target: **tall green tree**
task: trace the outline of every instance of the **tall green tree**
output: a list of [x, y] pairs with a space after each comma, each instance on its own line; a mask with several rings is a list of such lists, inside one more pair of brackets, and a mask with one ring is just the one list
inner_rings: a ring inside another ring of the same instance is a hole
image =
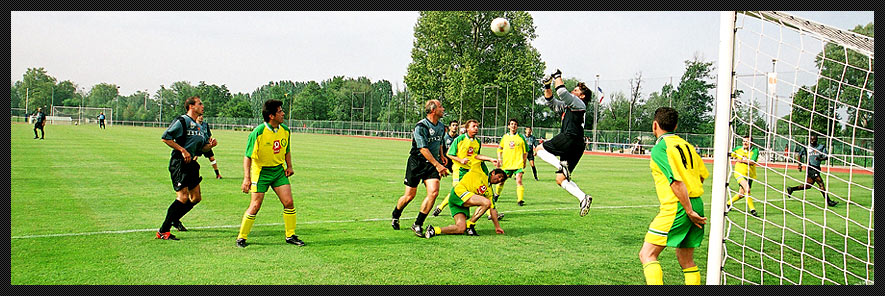
[[696, 56], [694, 59], [685, 61], [686, 69], [680, 80], [678, 87], [673, 97], [673, 108], [679, 112], [679, 132], [690, 133], [704, 133], [708, 134], [713, 132], [713, 117], [712, 110], [714, 99], [715, 99], [712, 92], [715, 88], [713, 72], [714, 68], [712, 62], [706, 62]]
[[[56, 82], [56, 78], [50, 76], [44, 68], [28, 68], [22, 78], [22, 82], [17, 88], [18, 96], [26, 100], [19, 100], [19, 108], [29, 108], [28, 112], [31, 113], [38, 107], [49, 106], [51, 103], [53, 92]], [[43, 111], [48, 113], [48, 110]]]
[[[529, 43], [537, 37], [531, 15], [521, 11], [430, 11], [421, 13], [414, 30], [415, 39], [405, 81], [408, 87], [411, 101], [420, 106], [428, 99], [441, 99], [448, 115], [446, 119], [457, 119], [482, 118], [484, 94], [496, 88], [504, 94], [498, 97], [510, 98], [499, 103], [499, 111], [505, 112], [507, 116], [527, 121], [532, 112], [533, 91], [541, 86], [539, 82], [545, 65], [538, 51]], [[506, 36], [495, 36], [489, 28], [489, 24], [494, 18], [503, 16], [510, 20], [512, 31]], [[500, 113], [499, 118], [506, 117]]]
[[[873, 93], [874, 87], [874, 76], [872, 72], [875, 63], [872, 58], [834, 43], [827, 43], [822, 52], [815, 57], [815, 64], [820, 70], [820, 77], [815, 86], [805, 87], [794, 95], [793, 119], [799, 122], [810, 122], [812, 127], [815, 131], [829, 135], [838, 135], [842, 133], [849, 135], [853, 133], [860, 137], [873, 137], [874, 121], [873, 113], [874, 107]], [[872, 22], [864, 26], [858, 25], [851, 31], [868, 36], [874, 37], [874, 26]], [[844, 125], [852, 129], [841, 131], [841, 112], [847, 113]], [[819, 112], [818, 116], [813, 116], [812, 110]], [[823, 100], [819, 98], [831, 98], [835, 100]]]

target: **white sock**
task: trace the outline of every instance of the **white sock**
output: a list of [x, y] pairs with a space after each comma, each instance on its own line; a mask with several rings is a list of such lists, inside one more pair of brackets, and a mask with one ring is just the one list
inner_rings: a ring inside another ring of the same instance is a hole
[[577, 185], [577, 184], [572, 181], [568, 180], [565, 180], [561, 183], [561, 187], [577, 198], [579, 202], [581, 202], [585, 196], [585, 194]]
[[546, 162], [552, 165], [558, 170], [562, 169], [560, 162], [556, 157], [556, 156], [549, 152], [543, 149], [539, 149], [537, 152], [537, 156]]

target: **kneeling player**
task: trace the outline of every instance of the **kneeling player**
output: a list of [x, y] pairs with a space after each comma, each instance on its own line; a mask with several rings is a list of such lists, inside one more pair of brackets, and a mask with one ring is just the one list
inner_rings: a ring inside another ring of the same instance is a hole
[[[507, 174], [501, 169], [495, 169], [487, 176], [479, 169], [474, 169], [466, 173], [455, 188], [453, 188], [448, 197], [449, 206], [456, 224], [443, 227], [435, 227], [429, 224], [425, 232], [425, 238], [429, 238], [440, 234], [465, 234], [473, 236], [478, 235], [474, 227], [476, 223], [486, 210], [490, 209], [492, 220], [497, 234], [504, 234], [503, 230], [500, 226], [497, 216], [497, 211], [492, 200], [493, 196], [490, 184], [499, 184], [507, 179]], [[469, 213], [469, 207], [478, 207], [478, 209], [470, 220], [466, 220]]]

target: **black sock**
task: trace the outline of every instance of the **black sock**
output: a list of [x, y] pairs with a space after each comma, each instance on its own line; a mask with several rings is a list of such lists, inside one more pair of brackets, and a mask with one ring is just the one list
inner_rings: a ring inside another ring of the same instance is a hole
[[169, 232], [171, 228], [172, 222], [175, 221], [176, 217], [180, 217], [179, 215], [185, 206], [185, 205], [176, 199], [172, 203], [169, 207], [167, 211], [166, 217], [158, 231], [162, 233]]
[[215, 169], [214, 172], [215, 170], [216, 176], [220, 176], [219, 170]]
[[537, 181], [538, 178], [537, 175], [537, 171], [535, 166], [531, 166], [532, 168], [533, 173], [534, 177]]
[[414, 224], [419, 225], [423, 225], [423, 223], [425, 220], [428, 214], [419, 212], [415, 222]]
[[392, 213], [392, 218], [396, 219], [400, 218], [402, 211], [402, 210], [395, 207]]
[[179, 216], [176, 217], [178, 218], [173, 221], [177, 222], [180, 222], [180, 219], [190, 211], [197, 203], [194, 203], [190, 201], [187, 201], [189, 202], [183, 204], [183, 208], [182, 208]]

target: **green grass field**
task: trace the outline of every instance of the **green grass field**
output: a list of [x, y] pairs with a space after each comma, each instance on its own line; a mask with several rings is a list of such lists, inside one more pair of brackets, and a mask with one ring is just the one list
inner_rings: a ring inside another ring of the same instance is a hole
[[[526, 207], [516, 206], [515, 182], [509, 180], [497, 206], [506, 217], [501, 223], [507, 235], [496, 235], [490, 221], [482, 219], [477, 226], [480, 237], [440, 236], [429, 239], [417, 238], [409, 229], [426, 191], [420, 186], [417, 197], [403, 211], [402, 230], [395, 231], [389, 226], [392, 207], [404, 191], [403, 176], [410, 142], [327, 135], [294, 134], [292, 150], [295, 174], [291, 179], [298, 217], [296, 233], [308, 244], [302, 248], [283, 243], [282, 207], [272, 192], [267, 195], [244, 250], [233, 245], [249, 196], [239, 191], [247, 132], [213, 130], [220, 144], [214, 149], [223, 180], [215, 180], [208, 160], [201, 157], [203, 201], [181, 220], [192, 231], [175, 233], [181, 241], [158, 241], [154, 236], [175, 196], [167, 168], [171, 149], [159, 140], [164, 129], [114, 126], [102, 131], [95, 126], [46, 126], [46, 140], [32, 140], [32, 125], [11, 124], [11, 284], [473, 284], [597, 284], [610, 285], [645, 284], [637, 254], [649, 223], [659, 208], [647, 160], [584, 155], [572, 179], [595, 198], [588, 216], [580, 218], [577, 200], [555, 184], [553, 169], [538, 158], [539, 183], [526, 173]], [[682, 284], [684, 278], [671, 248], [660, 255], [665, 284]], [[428, 217], [426, 224], [445, 226], [454, 222], [446, 209], [439, 217]], [[704, 277], [708, 246], [705, 242], [694, 255]], [[705, 182], [705, 213], [710, 213], [710, 182]], [[441, 197], [452, 188], [450, 176], [442, 179]], [[872, 175], [855, 181], [872, 187]], [[484, 155], [493, 155], [493, 148], [483, 148]], [[808, 190], [809, 199], [818, 193]]]

